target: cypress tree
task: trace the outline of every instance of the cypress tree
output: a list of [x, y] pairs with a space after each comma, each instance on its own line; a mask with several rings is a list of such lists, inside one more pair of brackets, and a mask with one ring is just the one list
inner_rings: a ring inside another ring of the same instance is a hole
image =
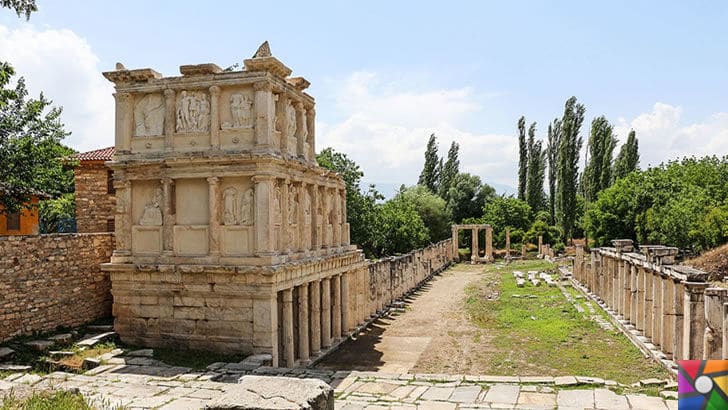
[[447, 159], [443, 166], [440, 175], [439, 192], [439, 196], [447, 201], [449, 198], [449, 191], [452, 186], [454, 181], [459, 172], [459, 144], [453, 141], [449, 149]]
[[437, 193], [437, 186], [439, 177], [438, 172], [438, 167], [439, 161], [436, 137], [434, 133], [432, 133], [429, 139], [425, 153], [425, 162], [421, 173], [418, 180], [418, 184], [425, 186], [433, 193]]
[[614, 164], [613, 177], [615, 181], [638, 169], [639, 160], [638, 143], [635, 131], [631, 129], [627, 141], [621, 146], [620, 151], [615, 160]]
[[593, 120], [587, 149], [590, 157], [589, 161], [585, 168], [583, 178], [584, 195], [587, 200], [591, 202], [595, 201], [599, 192], [609, 187], [612, 183], [613, 151], [616, 144], [616, 140], [613, 134], [613, 127], [603, 115]]
[[559, 145], [557, 183], [557, 206], [559, 210], [558, 219], [565, 242], [572, 237], [575, 224], [577, 200], [576, 199], [578, 179], [578, 165], [579, 155], [583, 140], [579, 135], [585, 112], [585, 107], [577, 102], [576, 97], [571, 97], [566, 102], [561, 124], [561, 137]]
[[561, 119], [554, 119], [548, 128], [548, 138], [547, 153], [548, 167], [549, 203], [550, 225], [556, 225], [556, 188], [557, 170], [559, 146], [561, 135]]
[[525, 116], [522, 116], [518, 121], [519, 156], [518, 186], [518, 199], [525, 200], [527, 176], [528, 158], [525, 127]]
[[527, 179], [526, 190], [526, 201], [534, 213], [544, 208], [544, 195], [543, 188], [545, 168], [545, 158], [541, 141], [535, 141], [536, 122], [529, 127]]

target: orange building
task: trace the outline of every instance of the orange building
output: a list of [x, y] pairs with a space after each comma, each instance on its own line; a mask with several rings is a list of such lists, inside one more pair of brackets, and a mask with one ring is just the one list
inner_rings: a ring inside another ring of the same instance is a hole
[[[39, 198], [36, 194], [31, 197], [32, 205], [30, 209], [25, 208], [20, 210], [19, 212], [6, 214], [5, 212], [0, 213], [0, 236], [15, 235], [35, 235], [39, 234], [39, 219], [38, 206]], [[2, 206], [0, 204], [0, 210], [3, 210]]]

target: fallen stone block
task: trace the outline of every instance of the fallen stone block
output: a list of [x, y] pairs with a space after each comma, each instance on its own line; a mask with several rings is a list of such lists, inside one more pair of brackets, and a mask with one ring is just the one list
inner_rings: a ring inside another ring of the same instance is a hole
[[212, 400], [207, 404], [207, 408], [212, 410], [273, 409], [291, 409], [334, 410], [334, 391], [328, 384], [316, 379], [304, 379], [281, 377], [244, 376], [237, 385], [232, 385], [220, 396]]
[[5, 347], [0, 347], [0, 361], [3, 361], [11, 359], [14, 355], [15, 354], [15, 350]]
[[523, 279], [517, 279], [516, 283], [517, 287], [521, 288], [524, 287], [525, 283], [525, 280]]
[[125, 354], [128, 356], [135, 357], [146, 357], [150, 358], [153, 357], [154, 353], [153, 349], [141, 349], [139, 350], [131, 351]]
[[82, 340], [77, 343], [79, 346], [92, 347], [98, 344], [112, 339], [117, 336], [115, 332], [106, 332], [101, 334], [93, 335], [89, 335], [85, 336], [83, 340]]
[[257, 354], [246, 357], [241, 363], [246, 364], [256, 364], [259, 366], [270, 366], [272, 362], [272, 355], [268, 354]]
[[666, 380], [663, 380], [655, 378], [650, 378], [648, 379], [640, 380], [639, 382], [640, 386], [660, 386], [666, 384]]
[[54, 346], [56, 344], [52, 341], [46, 340], [33, 340], [35, 341], [30, 341], [25, 343], [25, 345], [32, 348], [37, 351], [44, 351]]
[[49, 354], [52, 358], [56, 359], [64, 357], [67, 357], [75, 355], [75, 353], [71, 351], [50, 351]]
[[93, 369], [101, 365], [101, 360], [97, 358], [85, 358], [82, 364], [82, 369], [87, 370]]
[[72, 334], [68, 333], [63, 333], [65, 334], [59, 334], [49, 337], [48, 340], [52, 341], [58, 344], [67, 344], [71, 342], [73, 338]]
[[554, 380], [554, 385], [557, 386], [570, 386], [577, 385], [579, 384], [576, 378], [572, 376], [563, 376], [559, 377], [555, 377]]
[[28, 365], [27, 365], [5, 364], [1, 364], [3, 365], [0, 365], [0, 371], [11, 371], [18, 372], [27, 371], [32, 369], [32, 367]]
[[540, 286], [540, 282], [539, 280], [534, 278], [535, 279], [531, 279], [531, 283], [535, 286]]
[[90, 325], [85, 328], [90, 331], [105, 333], [114, 331], [113, 330], [113, 325]]

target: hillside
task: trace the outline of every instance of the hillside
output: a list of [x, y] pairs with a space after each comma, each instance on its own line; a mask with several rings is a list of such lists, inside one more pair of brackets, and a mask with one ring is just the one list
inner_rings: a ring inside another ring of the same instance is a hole
[[728, 244], [723, 245], [710, 250], [694, 258], [685, 261], [684, 264], [699, 269], [703, 270], [709, 273], [709, 281], [715, 281], [722, 282], [724, 276], [728, 276]]

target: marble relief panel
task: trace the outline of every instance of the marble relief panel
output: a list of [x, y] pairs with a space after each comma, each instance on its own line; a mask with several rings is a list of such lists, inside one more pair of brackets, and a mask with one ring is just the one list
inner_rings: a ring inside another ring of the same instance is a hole
[[255, 214], [255, 195], [254, 186], [249, 177], [224, 177], [220, 185], [221, 193], [221, 205], [220, 210], [222, 253], [227, 256], [243, 256], [253, 254], [253, 249]]
[[176, 111], [176, 133], [204, 133], [209, 131], [210, 127], [210, 100], [207, 93], [199, 91], [185, 91], [177, 92]]
[[134, 136], [138, 137], [157, 136], [163, 135], [164, 131], [165, 107], [164, 97], [159, 93], [154, 94], [146, 94], [135, 99], [134, 108]]

